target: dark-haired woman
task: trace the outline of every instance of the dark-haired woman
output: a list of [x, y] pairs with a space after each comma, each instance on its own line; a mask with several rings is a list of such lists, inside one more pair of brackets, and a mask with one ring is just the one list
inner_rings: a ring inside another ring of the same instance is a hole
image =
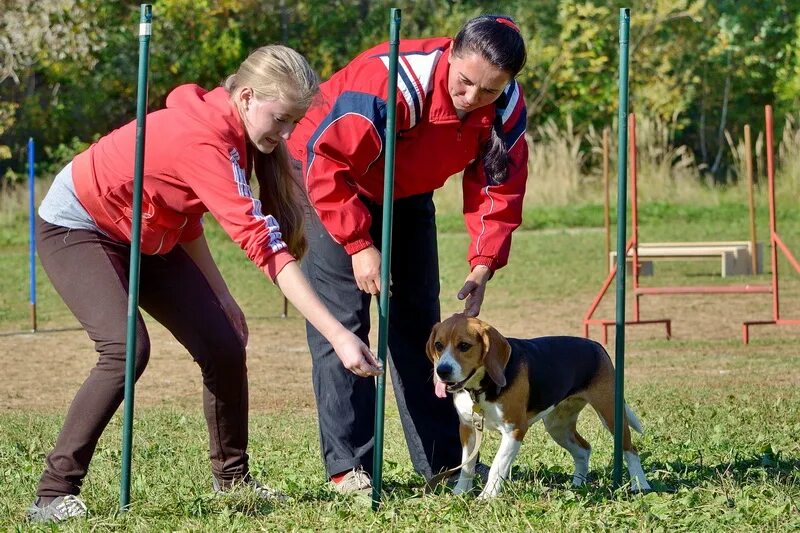
[[[431, 364], [425, 354], [425, 343], [432, 327], [440, 318], [439, 275], [433, 193], [450, 177], [463, 171], [464, 215], [471, 241], [467, 255], [470, 270], [457, 298], [465, 300], [465, 312], [472, 317], [479, 313], [488, 279], [507, 262], [513, 229], [519, 226], [527, 176], [526, 111], [520, 86], [514, 79], [526, 62], [525, 44], [518, 27], [508, 16], [486, 15], [469, 20], [454, 38], [432, 38], [401, 41], [398, 75], [397, 128], [389, 341], [392, 381], [414, 469], [427, 479], [443, 469], [461, 464], [457, 413], [443, 390], [434, 390]], [[310, 250], [301, 267], [324, 301], [342, 323], [366, 342], [368, 338], [370, 296], [380, 293], [380, 244], [388, 74], [388, 43], [363, 52], [321, 86], [321, 104], [312, 106], [289, 140], [289, 150], [301, 169], [310, 204], [305, 228]], [[336, 491], [366, 493], [371, 491], [375, 382], [343, 372], [331, 346], [310, 323], [306, 331], [313, 360], [313, 381], [318, 410], [322, 453], [328, 477]]]

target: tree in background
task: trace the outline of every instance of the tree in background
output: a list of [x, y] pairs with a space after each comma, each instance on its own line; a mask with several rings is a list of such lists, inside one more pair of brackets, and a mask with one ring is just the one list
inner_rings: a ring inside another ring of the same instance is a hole
[[797, 110], [800, 106], [800, 13], [798, 13], [795, 19], [794, 30], [794, 40], [786, 43], [785, 58], [784, 64], [779, 68], [777, 76], [779, 81], [777, 91], [784, 109]]
[[[466, 20], [480, 13], [502, 12], [515, 17], [527, 39], [529, 63], [519, 77], [527, 95], [530, 125], [554, 124], [580, 135], [612, 124], [616, 117], [618, 46], [617, 23], [619, 4], [614, 0], [507, 0], [501, 3], [478, 0], [160, 0], [154, 3], [149, 102], [151, 108], [162, 107], [169, 90], [182, 83], [193, 82], [209, 88], [220, 84], [246, 54], [262, 44], [283, 42], [304, 54], [325, 79], [363, 50], [388, 38], [388, 7], [403, 9], [402, 38], [453, 35]], [[763, 103], [776, 103], [776, 117], [797, 105], [800, 86], [800, 3], [796, 0], [764, 0], [749, 3], [736, 0], [631, 0], [631, 109], [641, 116], [655, 117], [671, 125], [675, 144], [688, 144], [704, 168], [720, 182], [728, 179], [726, 130], [737, 138], [744, 123], [761, 125]], [[4, 0], [0, 18], [0, 186], [24, 171], [26, 139], [35, 136], [45, 168], [59, 166], [75, 149], [134, 118], [137, 57], [138, 4], [84, 0]]]
[[[100, 44], [92, 38], [94, 31], [91, 17], [86, 16], [86, 3], [78, 0], [41, 0], [34, 2], [23, 0], [3, 0], [3, 10], [0, 14], [0, 136], [0, 188], [5, 182], [14, 180], [15, 175], [8, 171], [13, 163], [21, 164], [26, 158], [24, 151], [18, 149], [25, 143], [20, 139], [29, 129], [25, 127], [16, 128], [20, 109], [24, 110], [42, 130], [48, 122], [45, 109], [49, 107], [51, 100], [57, 99], [61, 84], [49, 84], [42, 72], [51, 69], [57, 70], [63, 64], [80, 64], [89, 69], [95, 64], [92, 54]], [[12, 154], [20, 154], [15, 159]]]
[[[681, 140], [692, 146], [702, 162], [718, 181], [726, 181], [728, 174], [723, 152], [725, 145], [724, 134], [727, 129], [733, 137], [740, 137], [743, 125], [749, 123], [759, 130], [763, 123], [763, 106], [769, 103], [783, 105], [782, 101], [776, 101], [776, 95], [782, 83], [779, 76], [785, 68], [792, 40], [796, 38], [797, 32], [794, 22], [800, 11], [800, 3], [792, 0], [765, 0], [753, 3], [734, 0], [718, 0], [707, 3], [701, 13], [703, 38], [696, 41], [693, 47], [686, 50], [682, 61], [693, 71], [694, 85], [697, 92], [688, 111], [689, 126]], [[788, 110], [779, 108], [775, 110], [777, 116]]]

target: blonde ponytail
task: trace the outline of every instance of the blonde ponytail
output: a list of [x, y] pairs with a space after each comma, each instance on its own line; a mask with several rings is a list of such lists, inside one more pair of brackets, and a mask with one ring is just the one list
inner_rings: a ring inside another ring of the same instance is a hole
[[[262, 98], [289, 102], [298, 107], [308, 108], [319, 91], [319, 78], [303, 56], [291, 48], [280, 45], [268, 45], [255, 50], [240, 66], [236, 73], [226, 79], [224, 86], [231, 95], [240, 87], [249, 87]], [[281, 140], [279, 144], [269, 155], [253, 149], [253, 166], [259, 186], [259, 198], [264, 216], [271, 213], [279, 223], [283, 239], [292, 255], [300, 260], [308, 247], [303, 232], [303, 190], [295, 179], [285, 141]]]

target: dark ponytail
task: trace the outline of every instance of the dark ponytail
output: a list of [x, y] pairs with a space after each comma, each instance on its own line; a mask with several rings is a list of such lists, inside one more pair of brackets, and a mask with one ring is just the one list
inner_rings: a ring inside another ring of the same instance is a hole
[[[452, 48], [452, 55], [463, 57], [468, 54], [477, 53], [494, 66], [510, 74], [512, 79], [523, 69], [527, 58], [524, 40], [517, 25], [510, 17], [502, 15], [481, 15], [470, 20], [464, 25], [455, 37]], [[496, 185], [504, 182], [508, 176], [508, 148], [503, 140], [502, 123], [502, 111], [507, 103], [507, 94], [503, 93], [496, 103], [497, 112], [494, 122], [490, 138], [484, 147], [481, 156], [486, 174], [491, 183]]]
[[502, 138], [502, 117], [498, 114], [495, 118], [490, 138], [484, 146], [481, 155], [484, 166], [484, 172], [492, 185], [498, 185], [503, 183], [508, 177], [508, 148]]

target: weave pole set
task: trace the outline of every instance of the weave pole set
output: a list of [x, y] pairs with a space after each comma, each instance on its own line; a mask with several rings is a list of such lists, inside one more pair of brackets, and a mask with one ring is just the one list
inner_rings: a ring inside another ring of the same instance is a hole
[[[135, 335], [138, 304], [141, 226], [141, 207], [147, 104], [147, 87], [149, 56], [149, 44], [152, 31], [152, 6], [143, 3], [140, 7], [139, 62], [137, 94], [137, 117], [130, 268], [124, 403], [122, 457], [120, 491], [120, 511], [126, 511], [130, 504], [131, 461], [132, 453], [135, 359], [136, 340]], [[378, 357], [386, 370], [388, 350], [389, 297], [394, 186], [394, 161], [395, 155], [397, 79], [401, 10], [393, 7], [390, 11], [389, 67], [382, 231], [381, 266], [381, 291], [379, 297]], [[628, 41], [631, 9], [621, 8], [619, 24], [620, 49], [619, 96], [619, 145], [618, 192], [618, 212], [621, 218], [618, 227], [618, 248], [624, 248], [626, 240], [625, 214], [627, 191], [627, 169], [624, 156], [627, 149], [628, 63]], [[623, 419], [624, 391], [625, 257], [622, 253], [618, 256], [617, 279], [617, 300], [615, 416], [618, 421]], [[376, 378], [376, 393], [372, 509], [377, 510], [380, 504], [382, 490], [385, 405], [385, 373]], [[622, 424], [616, 424], [614, 435], [614, 484], [620, 487], [622, 472]]]

